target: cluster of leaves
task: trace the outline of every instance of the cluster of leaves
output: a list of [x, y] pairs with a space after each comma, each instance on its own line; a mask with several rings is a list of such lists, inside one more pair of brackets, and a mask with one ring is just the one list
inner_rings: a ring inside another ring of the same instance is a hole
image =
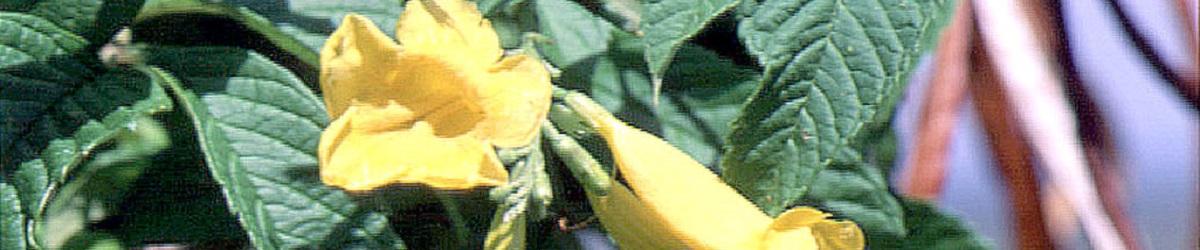
[[[257, 248], [395, 248], [442, 243], [475, 247], [488, 232], [517, 236], [528, 247], [568, 248], [574, 243], [555, 227], [554, 218], [582, 221], [588, 212], [577, 185], [551, 156], [541, 163], [537, 146], [508, 158], [514, 185], [492, 192], [493, 202], [479, 193], [449, 194], [405, 187], [354, 196], [320, 183], [315, 153], [321, 130], [329, 121], [317, 91], [317, 51], [343, 14], [362, 13], [391, 33], [403, 5], [400, 1], [228, 1], [220, 3], [186, 0], [56, 0], [42, 1], [0, 0], [0, 210], [0, 248], [9, 249], [172, 243], [212, 246], [252, 245]], [[953, 4], [943, 0], [743, 0], [480, 0], [477, 5], [498, 31], [504, 48], [517, 48], [527, 33], [538, 33], [548, 41], [535, 45], [543, 58], [561, 70], [555, 84], [587, 93], [625, 120], [661, 136], [700, 160], [771, 215], [797, 205], [814, 206], [860, 224], [872, 248], [985, 247], [982, 241], [955, 220], [922, 203], [900, 199], [888, 189], [885, 166], [890, 166], [888, 126], [893, 105], [917, 59], [930, 45]], [[133, 32], [132, 45], [116, 34], [126, 26]], [[567, 130], [586, 143], [596, 139]]]

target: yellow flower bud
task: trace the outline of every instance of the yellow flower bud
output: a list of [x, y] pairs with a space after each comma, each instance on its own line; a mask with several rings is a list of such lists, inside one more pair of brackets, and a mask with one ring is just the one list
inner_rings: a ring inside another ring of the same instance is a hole
[[829, 220], [830, 215], [809, 207], [798, 207], [785, 212], [776, 218], [771, 218], [701, 164], [658, 137], [629, 126], [614, 117], [597, 104], [581, 95], [565, 97], [568, 105], [585, 117], [607, 142], [619, 173], [628, 185], [614, 182], [608, 195], [588, 194], [593, 208], [607, 230], [622, 248], [631, 249], [860, 249], [865, 246], [862, 231], [853, 222]]

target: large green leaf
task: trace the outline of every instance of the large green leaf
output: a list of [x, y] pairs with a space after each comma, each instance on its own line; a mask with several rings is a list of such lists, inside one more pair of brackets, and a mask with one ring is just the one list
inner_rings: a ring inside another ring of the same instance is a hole
[[109, 72], [100, 76], [88, 85], [75, 89], [73, 95], [61, 98], [58, 105], [72, 105], [66, 108], [54, 110], [55, 115], [88, 113], [94, 116], [48, 118], [59, 120], [60, 124], [66, 119], [82, 119], [82, 125], [68, 138], [51, 140], [46, 148], [41, 151], [41, 158], [46, 164], [49, 178], [54, 182], [59, 183], [63, 182], [67, 176], [100, 146], [116, 138], [121, 134], [144, 128], [137, 126], [138, 120], [155, 113], [171, 109], [172, 103], [166, 93], [148, 77], [140, 72], [127, 70]]
[[[137, 121], [155, 113], [170, 109], [172, 103], [163, 90], [145, 74], [125, 67], [106, 67], [101, 65], [95, 54], [85, 50], [90, 44], [82, 35], [95, 36], [97, 29], [132, 16], [125, 8], [128, 4], [81, 1], [48, 1], [33, 5], [4, 5], [6, 11], [26, 11], [33, 14], [0, 11], [0, 115], [0, 156], [0, 167], [15, 189], [23, 207], [28, 243], [34, 247], [44, 247], [39, 226], [51, 200], [76, 170], [92, 156], [100, 152], [101, 147], [123, 134], [138, 131]], [[49, 10], [66, 11], [79, 15], [71, 18]], [[95, 15], [107, 15], [96, 20]]]
[[595, 44], [592, 49], [605, 50], [562, 70], [561, 85], [584, 90], [595, 100], [623, 120], [652, 133], [661, 135], [673, 145], [680, 148], [705, 165], [715, 169], [717, 159], [724, 142], [723, 137], [729, 133], [729, 124], [756, 86], [757, 71], [736, 65], [709, 50], [689, 44], [683, 46], [676, 63], [666, 72], [666, 76], [687, 83], [669, 87], [656, 107], [652, 100], [651, 76], [643, 59], [645, 44], [643, 39], [615, 29], [609, 25], [602, 28], [586, 29], [590, 32], [612, 32], [612, 41], [607, 44]]
[[4, 231], [0, 235], [0, 248], [17, 250], [26, 248], [25, 235], [24, 231], [25, 219], [24, 213], [21, 210], [21, 202], [18, 196], [16, 188], [6, 182], [0, 176], [0, 231]]
[[[268, 19], [247, 8], [236, 7], [224, 3], [196, 0], [154, 0], [147, 3], [136, 18], [133, 27], [134, 36], [140, 42], [156, 45], [181, 46], [223, 46], [238, 47], [258, 51], [291, 70], [312, 87], [316, 89], [318, 78], [318, 55], [315, 49], [308, 47], [307, 41], [297, 38], [303, 38], [277, 26]], [[324, 41], [326, 34], [320, 37], [319, 41]]]
[[642, 58], [643, 54], [643, 44], [642, 39], [619, 31], [610, 30], [614, 36], [613, 41], [607, 45], [609, 49], [602, 54], [593, 57], [583, 63], [564, 70], [562, 77], [565, 85], [583, 89], [595, 100], [619, 118], [646, 131], [656, 134], [661, 134], [661, 127], [658, 121], [658, 117], [651, 98], [651, 77]]
[[539, 50], [544, 58], [561, 70], [561, 77], [555, 79], [558, 86], [583, 90], [619, 117], [641, 128], [657, 133], [659, 129], [651, 108], [649, 75], [642, 59], [643, 45], [640, 38], [618, 30], [611, 24], [590, 13], [582, 6], [566, 0], [536, 0], [537, 19], [539, 27], [538, 32], [550, 38], [552, 42], [539, 44]]
[[642, 1], [638, 0], [584, 0], [579, 2], [589, 6], [588, 8], [602, 18], [608, 21], [622, 30], [634, 34], [642, 34], [641, 26], [643, 15], [643, 10]]
[[332, 247], [403, 248], [403, 244], [389, 226], [385, 215], [358, 205], [345, 192], [323, 185], [319, 179], [315, 153], [320, 134], [328, 119], [320, 100], [292, 74], [256, 53], [234, 48], [210, 47], [195, 47], [183, 48], [165, 47], [149, 50], [148, 64], [160, 67], [159, 75], [164, 78], [178, 77], [178, 81], [168, 81], [173, 91], [193, 120], [200, 145], [213, 176], [221, 185], [232, 211], [238, 214], [242, 225], [256, 248], [328, 248]]
[[905, 198], [902, 202], [904, 206], [905, 222], [910, 233], [903, 243], [909, 249], [988, 249], [995, 248], [990, 241], [971, 231], [955, 217], [942, 213], [932, 204]]
[[863, 160], [861, 146], [880, 134], [877, 130], [890, 119], [892, 104], [899, 94], [916, 59], [923, 49], [919, 43], [933, 32], [931, 12], [921, 9], [934, 6], [943, 1], [897, 0], [863, 1], [823, 0], [766, 0], [758, 3], [739, 24], [739, 36], [749, 51], [765, 69], [760, 88], [734, 123], [732, 132], [728, 137], [729, 147], [722, 160], [723, 178], [770, 214], [776, 214], [794, 205], [816, 205], [839, 216], [844, 216], [860, 224], [868, 236], [868, 244], [880, 248], [894, 247], [886, 240], [904, 237], [906, 233], [900, 203], [889, 193], [886, 179], [875, 165]]
[[663, 92], [657, 107], [652, 100], [651, 76], [643, 59], [644, 40], [615, 30], [613, 41], [606, 52], [587, 60], [579, 66], [565, 69], [562, 79], [566, 85], [586, 90], [592, 98], [623, 120], [652, 133], [660, 135], [670, 143], [686, 152], [698, 161], [715, 170], [717, 160], [724, 145], [724, 136], [730, 132], [730, 122], [736, 116], [747, 98], [757, 87], [757, 72], [753, 69], [737, 65], [709, 50], [690, 44], [685, 45], [680, 49], [679, 57], [666, 73], [667, 77], [688, 83], [669, 87]]
[[394, 33], [396, 22], [403, 8], [403, 1], [391, 0], [328, 1], [324, 0], [293, 0], [271, 1], [243, 0], [224, 1], [237, 6], [243, 6], [260, 14], [284, 32], [296, 38], [313, 51], [319, 51], [325, 40], [334, 30], [346, 14], [353, 13], [362, 15], [373, 21], [384, 32], [390, 35]]
[[13, 175], [11, 182], [18, 192], [18, 197], [22, 206], [22, 210], [26, 215], [26, 217], [34, 217], [39, 214], [39, 208], [43, 202], [46, 191], [50, 183], [44, 162], [40, 159], [36, 159], [24, 163], [20, 165]]
[[699, 32], [713, 19], [737, 5], [738, 0], [650, 0], [643, 3], [642, 21], [641, 28], [645, 35], [644, 40], [646, 45], [645, 52], [645, 59], [653, 76], [656, 95], [662, 84], [663, 76], [676, 52], [687, 40]]
[[935, 47], [940, 37], [944, 27], [951, 21], [955, 11], [954, 7], [957, 1], [953, 0], [930, 0], [918, 2], [921, 6], [920, 9], [928, 19], [926, 23], [920, 44], [923, 49], [929, 50]]
[[[89, 111], [104, 116], [100, 118], [84, 116], [73, 118], [82, 120], [83, 124], [69, 136], [49, 141], [41, 152], [40, 157], [25, 162], [16, 168], [12, 181], [19, 191], [26, 218], [31, 220], [27, 225], [35, 240], [40, 241], [40, 230], [33, 230], [46, 212], [51, 200], [56, 198], [57, 191], [70, 180], [73, 173], [94, 155], [110, 161], [112, 156], [106, 151], [98, 151], [103, 146], [127, 134], [137, 133], [143, 129], [153, 129], [138, 125], [139, 121], [155, 113], [170, 109], [172, 104], [163, 89], [144, 74], [130, 70], [120, 70], [106, 73], [90, 85], [81, 87], [74, 92], [77, 96], [65, 97], [62, 103], [82, 102], [69, 107], [80, 109], [87, 107]], [[144, 98], [129, 104], [122, 104], [123, 99]], [[82, 101], [69, 98], [98, 98], [95, 100]], [[143, 156], [153, 152], [141, 152]]]
[[[149, 160], [171, 144], [166, 132], [157, 121], [150, 117], [140, 117], [124, 126], [135, 129], [118, 133], [108, 144], [88, 156], [86, 161], [79, 165], [56, 191], [42, 213], [42, 222], [50, 229], [44, 232], [46, 247], [71, 249], [68, 242], [89, 236], [87, 224], [100, 218], [126, 218], [121, 216], [127, 212], [121, 205], [121, 200], [127, 196], [133, 183], [138, 180], [144, 170], [152, 166]], [[165, 100], [169, 99], [165, 93], [160, 92], [157, 96]], [[161, 189], [146, 193], [159, 194]], [[230, 223], [236, 228], [237, 223]], [[196, 189], [185, 189], [192, 192]]]
[[478, 0], [476, 2], [478, 9], [485, 18], [488, 19], [500, 39], [501, 48], [518, 48], [525, 41], [524, 37], [527, 33], [536, 31], [539, 26], [535, 17], [532, 1], [522, 0]]
[[80, 86], [88, 86], [85, 82], [96, 74], [92, 69], [72, 57], [71, 53], [79, 51], [87, 44], [85, 40], [39, 17], [18, 13], [0, 12], [0, 85], [0, 110], [4, 115], [0, 129], [0, 164], [5, 169], [12, 169], [15, 164], [34, 158], [50, 140], [71, 133], [82, 123], [79, 117], [89, 115], [75, 101], [86, 101], [91, 98], [68, 98], [76, 95], [73, 90]]
[[521, 6], [527, 2], [526, 0], [476, 0], [477, 8], [485, 17], [494, 15], [509, 14], [514, 14], [514, 12], [519, 11]]
[[543, 44], [539, 49], [544, 57], [557, 67], [569, 70], [578, 67], [586, 67], [587, 60], [600, 55], [606, 51], [611, 37], [612, 25], [597, 17], [578, 4], [567, 0], [534, 0], [534, 5], [538, 23], [538, 32], [550, 38], [552, 42]]
[[[4, 156], [0, 161], [0, 165], [8, 169], [18, 163], [37, 157], [53, 139], [69, 136], [73, 133], [97, 133], [96, 129], [88, 130], [79, 128], [92, 122], [104, 120], [106, 116], [122, 116], [113, 123], [132, 121], [131, 113], [151, 113], [168, 108], [169, 101], [156, 86], [147, 86], [150, 80], [140, 73], [125, 69], [101, 67], [95, 55], [82, 50], [88, 45], [84, 39], [58, 27], [54, 24], [39, 17], [20, 13], [2, 12], [0, 17], [0, 79], [4, 79], [0, 95], [0, 110], [5, 116], [0, 127], [0, 150]], [[90, 141], [105, 136], [98, 134], [85, 134]], [[62, 171], [53, 171], [51, 175], [62, 176]], [[96, 144], [104, 141], [80, 142]], [[124, 124], [111, 124], [118, 127]]]
[[680, 49], [677, 57], [664, 76], [686, 84], [667, 87], [660, 100], [658, 112], [658, 120], [662, 127], [663, 137], [673, 145], [682, 149], [698, 161], [708, 166], [716, 166], [724, 143], [723, 137], [730, 133], [730, 121], [737, 117], [741, 107], [757, 86], [758, 72], [750, 68], [739, 66], [709, 50], [692, 45], [686, 45]]
[[51, 0], [39, 1], [3, 0], [0, 4], [0, 11], [22, 12], [43, 18], [61, 28], [97, 44], [107, 41], [120, 27], [129, 25], [133, 17], [138, 11], [145, 0]]
[[[216, 243], [231, 247], [249, 245], [249, 239], [239, 223], [235, 214], [228, 207], [220, 186], [211, 176], [198, 142], [191, 118], [180, 108], [158, 117], [171, 143], [171, 147], [141, 162], [146, 165], [131, 182], [123, 183], [119, 180], [110, 183], [107, 192], [119, 192], [111, 189], [122, 188], [127, 191], [116, 198], [114, 212], [107, 220], [110, 227], [102, 232], [114, 234], [128, 246], [139, 246], [151, 242], [168, 242], [202, 247]], [[136, 164], [122, 164], [114, 167], [138, 170]], [[106, 182], [94, 179], [90, 182]], [[160, 230], [169, 227], [173, 230]]]

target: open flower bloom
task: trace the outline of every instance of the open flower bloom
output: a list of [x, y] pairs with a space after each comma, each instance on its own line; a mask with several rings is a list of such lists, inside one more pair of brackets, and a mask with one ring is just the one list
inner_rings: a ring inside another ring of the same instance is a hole
[[331, 123], [322, 134], [318, 152], [321, 178], [326, 184], [353, 191], [370, 189], [394, 183], [427, 185], [441, 189], [463, 189], [507, 183], [507, 174], [492, 148], [522, 146], [531, 142], [548, 110], [551, 92], [548, 72], [538, 59], [523, 55], [503, 56], [497, 36], [489, 22], [481, 17], [474, 4], [459, 0], [409, 1], [397, 24], [397, 40], [392, 40], [366, 18], [352, 14], [345, 17], [341, 25], [329, 38], [322, 49], [320, 82]]
[[602, 196], [588, 193], [593, 209], [609, 233], [622, 248], [631, 249], [860, 249], [865, 246], [862, 231], [853, 222], [828, 220], [830, 215], [810, 207], [798, 207], [785, 212], [776, 218], [771, 218], [695, 160], [657, 137], [629, 126], [618, 120], [597, 104], [584, 98], [568, 98], [567, 102], [590, 121], [607, 141], [619, 173], [628, 185], [613, 181], [608, 195]]

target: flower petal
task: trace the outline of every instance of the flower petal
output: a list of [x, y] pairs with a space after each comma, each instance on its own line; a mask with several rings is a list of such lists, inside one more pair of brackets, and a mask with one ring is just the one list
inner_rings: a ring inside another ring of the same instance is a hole
[[[367, 51], [350, 49], [341, 51], [343, 56], [333, 57], [323, 64], [322, 84], [328, 109], [332, 119], [337, 119], [345, 108], [354, 105], [386, 106], [394, 104], [403, 106], [415, 114], [407, 120], [393, 122], [411, 123], [413, 119], [421, 119], [431, 123], [438, 135], [449, 136], [462, 134], [475, 129], [479, 121], [484, 119], [484, 110], [479, 106], [476, 88], [469, 81], [471, 76], [437, 58], [423, 55], [392, 54], [387, 57], [376, 55], [365, 57], [356, 55]], [[353, 60], [361, 57], [368, 60]], [[343, 41], [357, 41], [354, 39], [347, 39]]]
[[460, 0], [419, 0], [408, 2], [397, 28], [398, 44], [379, 31], [367, 18], [349, 14], [322, 50], [321, 84], [330, 116], [335, 120], [322, 135], [319, 154], [323, 182], [351, 190], [365, 190], [393, 183], [423, 183], [441, 189], [460, 189], [483, 185], [496, 185], [506, 182], [507, 174], [496, 158], [492, 145], [513, 147], [527, 144], [533, 139], [549, 107], [550, 89], [549, 76], [541, 62], [520, 54], [498, 62], [502, 54], [496, 34], [471, 3]]
[[619, 173], [623, 176], [632, 192], [623, 185], [615, 182], [609, 196], [597, 197], [589, 193], [589, 198], [605, 226], [621, 246], [637, 249], [863, 249], [863, 233], [854, 223], [828, 220], [829, 214], [807, 207], [799, 207], [788, 211], [773, 221], [735, 190], [726, 185], [702, 165], [658, 137], [629, 126], [614, 117], [587, 97], [567, 95], [566, 102], [589, 121], [607, 141]]
[[322, 135], [319, 151], [322, 181], [330, 185], [353, 191], [363, 191], [391, 184], [425, 184], [437, 189], [466, 189], [481, 186], [496, 186], [507, 182], [507, 174], [490, 145], [472, 136], [442, 137], [435, 135], [434, 127], [424, 120], [406, 124], [396, 122], [414, 114], [398, 105], [391, 105], [383, 108], [370, 106], [350, 106], [344, 115], [333, 122]]
[[500, 47], [498, 36], [492, 28], [489, 21], [483, 18], [476, 8], [475, 4], [461, 0], [414, 0], [408, 2], [405, 9], [398, 22], [396, 32], [397, 38], [408, 53], [432, 55], [436, 55], [455, 64], [468, 65], [467, 67], [483, 69], [497, 61], [503, 53]]
[[812, 228], [806, 227], [799, 227], [797, 228], [790, 228], [786, 230], [777, 231], [773, 230], [769, 231], [763, 236], [763, 240], [758, 249], [848, 249], [846, 248], [821, 248], [814, 237]]
[[631, 127], [618, 120], [597, 104], [588, 100], [584, 105], [571, 105], [591, 121], [608, 143], [619, 172], [637, 197], [648, 210], [661, 216], [664, 221], [644, 221], [643, 224], [665, 224], [670, 228], [672, 235], [679, 235], [690, 248], [715, 249], [739, 249], [755, 245], [772, 220], [735, 190], [722, 182], [716, 175], [684, 153], [655, 136]]
[[324, 45], [321, 52], [321, 70], [320, 83], [327, 109], [331, 119], [337, 119], [355, 97], [364, 89], [370, 89], [370, 85], [379, 84], [383, 81], [377, 78], [387, 74], [395, 68], [395, 59], [399, 57], [402, 50], [394, 41], [381, 31], [367, 18], [352, 13], [343, 18], [342, 24], [329, 38]]
[[763, 249], [864, 249], [864, 236], [856, 224], [846, 221], [836, 221], [827, 219], [830, 215], [811, 207], [798, 207], [786, 211], [774, 220], [769, 229], [763, 236]]
[[523, 55], [515, 55], [504, 58], [490, 69], [488, 81], [482, 82], [478, 89], [482, 107], [485, 107], [486, 118], [480, 126], [483, 137], [487, 138], [496, 145], [502, 147], [516, 147], [529, 144], [538, 133], [541, 123], [545, 118], [551, 102], [551, 86], [549, 74], [543, 64], [535, 58]]
[[824, 220], [813, 225], [812, 229], [812, 233], [821, 249], [863, 249], [865, 246], [865, 239], [861, 230], [855, 223], [848, 221], [842, 221]]
[[[472, 121], [459, 124], [474, 126], [475, 121], [483, 119], [483, 110], [473, 100], [478, 99], [475, 84], [470, 82], [473, 73], [480, 74], [482, 69], [475, 72], [457, 67], [441, 58], [425, 55], [401, 53], [402, 49], [364, 17], [351, 14], [344, 18], [343, 24], [326, 43], [322, 53], [322, 70], [321, 82], [328, 111], [332, 119], [336, 119], [348, 106], [363, 103], [374, 105], [386, 105], [393, 102], [406, 106], [420, 117], [446, 109], [461, 113]], [[437, 124], [447, 126], [453, 124]]]
[[666, 218], [653, 209], [648, 207], [624, 185], [613, 182], [608, 196], [599, 196], [588, 194], [589, 200], [594, 211], [611, 237], [615, 240], [618, 245], [625, 249], [690, 249], [686, 243], [689, 236], [681, 234], [668, 223]]

